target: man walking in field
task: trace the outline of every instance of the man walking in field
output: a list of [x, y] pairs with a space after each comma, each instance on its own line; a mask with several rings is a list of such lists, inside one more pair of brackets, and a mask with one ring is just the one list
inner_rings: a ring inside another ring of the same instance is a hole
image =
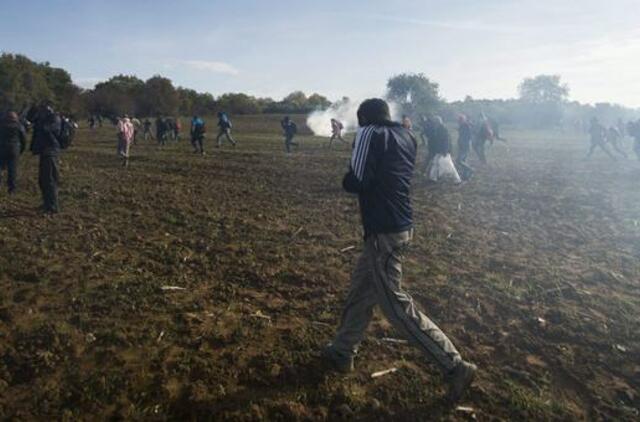
[[124, 115], [124, 117], [118, 120], [117, 126], [118, 146], [118, 155], [122, 158], [123, 162], [123, 167], [128, 167], [129, 161], [130, 152], [131, 144], [133, 143], [135, 135], [135, 127], [127, 115]]
[[291, 120], [289, 116], [285, 116], [281, 122], [281, 126], [283, 130], [285, 139], [285, 148], [287, 153], [291, 153], [291, 146], [297, 146], [298, 144], [294, 142], [294, 138], [297, 132], [297, 125]]
[[149, 139], [153, 140], [154, 138], [151, 129], [152, 124], [149, 118], [145, 118], [143, 125], [144, 135], [144, 139], [145, 141]]
[[342, 136], [342, 131], [344, 127], [342, 123], [333, 117], [331, 120], [331, 127], [332, 133], [329, 144], [329, 147], [331, 147], [334, 140], [337, 139], [343, 142], [343, 143], [347, 143]]
[[473, 148], [482, 164], [487, 164], [485, 149], [487, 141], [493, 141], [494, 135], [491, 126], [486, 117], [483, 114], [479, 120], [478, 125], [473, 137], [472, 144]]
[[39, 185], [42, 195], [43, 203], [42, 207], [44, 212], [48, 214], [59, 213], [58, 193], [59, 173], [59, 164], [58, 157], [61, 149], [66, 147], [65, 143], [62, 138], [62, 122], [60, 118], [53, 110], [50, 103], [45, 103], [38, 111], [35, 119], [31, 149], [32, 153], [39, 156]]
[[343, 312], [341, 322], [334, 339], [323, 351], [323, 357], [336, 369], [342, 372], [353, 371], [353, 361], [373, 314], [374, 307], [378, 304], [393, 326], [414, 343], [443, 372], [449, 387], [449, 399], [457, 402], [473, 380], [477, 369], [475, 365], [465, 362], [449, 339], [415, 304], [411, 296], [401, 287], [403, 255], [413, 236], [412, 208], [410, 202], [410, 186], [415, 164], [417, 145], [416, 140], [412, 133], [397, 123], [391, 122], [388, 104], [382, 99], [368, 99], [361, 104], [357, 113], [360, 128], [356, 136], [349, 170], [343, 180], [343, 187], [348, 192], [358, 194], [364, 232], [364, 248], [352, 276], [350, 289]]
[[606, 134], [606, 129], [601, 125], [596, 117], [593, 117], [591, 120], [589, 131], [591, 146], [586, 158], [590, 158], [594, 152], [598, 147], [608, 155], [613, 161], [617, 160], [609, 150], [606, 144], [607, 139]]
[[3, 118], [0, 124], [0, 177], [3, 170], [7, 169], [7, 182], [9, 194], [13, 194], [16, 189], [17, 173], [18, 157], [24, 152], [26, 145], [26, 134], [25, 129], [19, 120], [17, 113], [13, 112], [8, 112]]
[[192, 146], [194, 147], [194, 152], [198, 153], [201, 155], [205, 155], [203, 144], [206, 130], [205, 123], [203, 119], [196, 115], [192, 118], [190, 131], [191, 139]]
[[218, 148], [222, 145], [222, 139], [223, 135], [235, 148], [237, 142], [232, 138], [231, 133], [232, 124], [228, 116], [225, 112], [219, 112], [217, 116], [218, 116], [218, 123], [219, 131], [216, 140]]
[[469, 165], [466, 162], [470, 152], [472, 136], [472, 126], [466, 115], [462, 114], [458, 116], [458, 148], [456, 160], [456, 165], [462, 179], [467, 180], [471, 178], [473, 171]]
[[167, 124], [166, 120], [159, 116], [156, 119], [155, 123], [156, 133], [156, 137], [158, 144], [158, 145], [163, 146], [166, 144], [167, 136]]

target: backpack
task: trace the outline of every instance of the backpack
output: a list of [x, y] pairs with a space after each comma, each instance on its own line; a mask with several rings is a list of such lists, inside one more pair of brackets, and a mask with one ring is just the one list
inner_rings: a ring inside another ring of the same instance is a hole
[[73, 140], [75, 133], [75, 128], [73, 124], [67, 119], [62, 119], [61, 124], [61, 128], [60, 133], [58, 137], [58, 141], [61, 149], [65, 149], [69, 147]]
[[198, 119], [194, 122], [193, 130], [194, 134], [199, 135], [206, 133], [206, 129], [204, 120]]

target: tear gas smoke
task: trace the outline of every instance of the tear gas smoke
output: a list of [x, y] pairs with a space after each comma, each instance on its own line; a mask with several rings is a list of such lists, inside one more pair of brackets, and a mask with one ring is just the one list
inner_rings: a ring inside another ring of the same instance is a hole
[[[331, 125], [330, 121], [332, 118], [341, 122], [344, 126], [344, 132], [355, 132], [358, 126], [357, 115], [357, 111], [359, 106], [363, 100], [353, 100], [347, 99], [334, 103], [331, 107], [326, 110], [320, 110], [312, 112], [307, 118], [307, 125], [316, 136], [322, 136], [327, 137], [331, 136]], [[395, 103], [387, 101], [389, 105], [392, 119], [396, 121], [400, 119], [400, 106]]]

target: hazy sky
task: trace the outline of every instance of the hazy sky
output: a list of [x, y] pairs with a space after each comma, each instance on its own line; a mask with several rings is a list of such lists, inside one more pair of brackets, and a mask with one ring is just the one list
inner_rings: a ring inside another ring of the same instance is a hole
[[118, 73], [135, 74], [144, 79], [159, 73], [172, 79], [176, 84], [212, 93], [241, 92], [278, 98], [296, 89], [321, 93], [333, 99], [383, 94], [387, 78], [400, 72], [422, 72], [439, 84], [445, 99], [515, 97], [522, 78], [542, 73], [560, 73], [571, 89], [571, 98], [583, 102], [610, 101], [640, 108], [640, 0], [354, 0], [226, 0], [188, 0], [184, 1], [146, 0], [33, 0], [11, 1], [0, 0], [0, 51], [21, 53], [69, 70], [77, 83], [86, 87]]

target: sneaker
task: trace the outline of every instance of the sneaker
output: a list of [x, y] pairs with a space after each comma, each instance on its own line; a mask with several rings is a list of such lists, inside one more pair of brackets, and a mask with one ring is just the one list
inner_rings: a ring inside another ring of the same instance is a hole
[[448, 385], [448, 399], [452, 402], [456, 402], [460, 400], [464, 393], [474, 380], [477, 370], [477, 366], [471, 363], [465, 361], [461, 361], [446, 377], [446, 381]]
[[321, 354], [323, 359], [329, 363], [330, 363], [333, 368], [339, 372], [344, 373], [348, 373], [354, 371], [354, 364], [353, 357], [349, 356], [345, 356], [337, 352], [332, 346], [333, 345], [328, 345], [323, 349]]

